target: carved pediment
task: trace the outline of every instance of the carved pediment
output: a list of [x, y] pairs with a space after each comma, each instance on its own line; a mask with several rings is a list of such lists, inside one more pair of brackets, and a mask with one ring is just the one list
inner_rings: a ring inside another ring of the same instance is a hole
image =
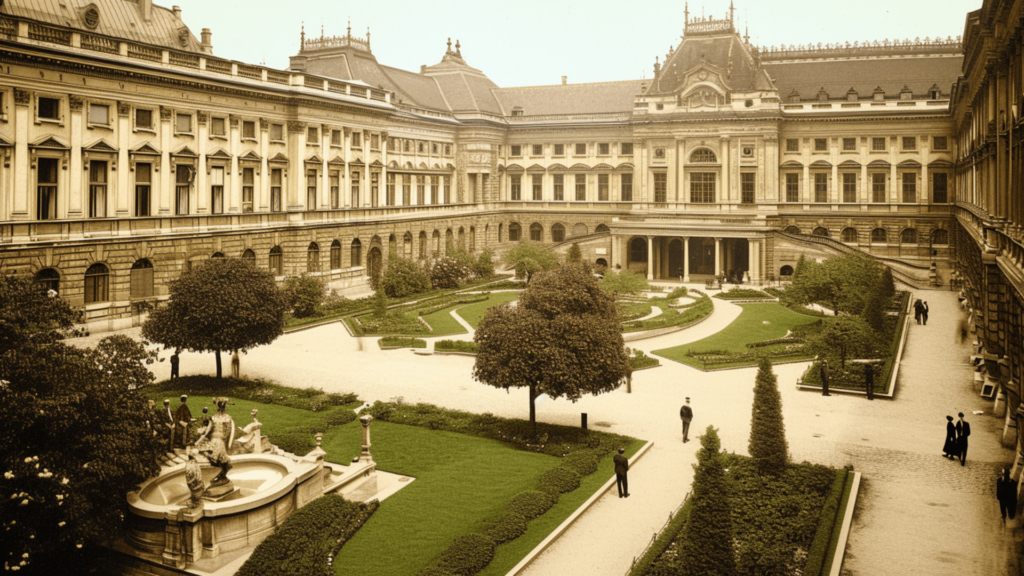
[[928, 164], [929, 168], [953, 168], [954, 164], [946, 160], [936, 160]]
[[288, 157], [284, 154], [280, 152], [268, 160], [268, 162], [279, 163], [287, 164], [289, 161]]
[[[335, 158], [329, 161], [329, 164], [336, 165], [340, 165], [344, 167], [345, 163], [344, 159], [339, 156], [336, 156]], [[397, 167], [397, 162], [396, 164], [393, 160], [392, 164], [395, 164], [395, 167]]]
[[678, 105], [690, 109], [709, 108], [716, 109], [725, 105], [727, 101], [724, 88], [703, 82], [680, 95]]
[[884, 160], [875, 160], [868, 164], [868, 168], [888, 168], [892, 165], [890, 163]]
[[186, 145], [171, 153], [174, 156], [185, 156], [190, 157], [197, 158], [198, 156], [193, 150]]
[[399, 164], [395, 161], [393, 160], [388, 163], [388, 168], [392, 169], [396, 169], [399, 168]]
[[231, 154], [220, 148], [206, 155], [207, 159], [228, 160], [232, 158]]
[[103, 139], [99, 139], [88, 145], [83, 147], [83, 151], [99, 153], [117, 153], [118, 149]]
[[322, 164], [323, 162], [322, 158], [315, 154], [305, 160], [306, 163], [317, 164]]
[[262, 159], [255, 151], [249, 150], [244, 154], [239, 157], [239, 161], [243, 161], [258, 162]]
[[147, 142], [143, 142], [143, 143], [130, 150], [129, 153], [131, 154], [150, 155], [159, 156], [161, 153]]
[[810, 168], [831, 168], [832, 164], [825, 160], [818, 160], [810, 164]]
[[0, 147], [12, 147], [13, 143], [9, 141], [1, 135], [0, 136]]
[[922, 165], [917, 161], [908, 159], [898, 164], [898, 168], [921, 168]]
[[853, 160], [849, 160], [842, 162], [839, 166], [839, 168], [860, 168], [861, 164]]
[[791, 160], [780, 165], [780, 168], [803, 168], [803, 165], [799, 162]]
[[455, 170], [455, 166], [450, 163], [447, 163], [445, 167], [446, 170], [453, 171]]
[[414, 167], [412, 163], [407, 161], [404, 165], [403, 168], [408, 169], [414, 169]]
[[362, 160], [361, 158], [357, 158], [351, 162], [352, 167], [353, 166], [365, 166], [365, 164]]
[[601, 163], [593, 167], [593, 170], [611, 170], [614, 168], [610, 165], [605, 163]]
[[70, 149], [71, 147], [56, 137], [52, 136], [45, 136], [30, 144], [29, 146], [33, 148], [59, 149], [64, 150]]
[[548, 168], [549, 171], [566, 171], [567, 169], [564, 165], [557, 163], [553, 163], [555, 164], [551, 164]]
[[428, 168], [427, 164], [422, 162], [421, 162], [419, 166], [419, 169], [422, 170], [427, 170]]
[[623, 163], [616, 167], [616, 170], [627, 170], [631, 171], [635, 168], [633, 164], [631, 163]]
[[523, 172], [524, 168], [521, 166], [517, 164], [511, 164], [506, 167], [506, 171], [513, 172]]
[[526, 169], [528, 170], [526, 171], [533, 172], [542, 172], [546, 171], [544, 167], [539, 165], [540, 164], [535, 164]]
[[579, 164], [574, 164], [570, 169], [570, 170], [575, 171], [588, 171], [592, 168], [586, 165], [582, 164], [577, 163]]

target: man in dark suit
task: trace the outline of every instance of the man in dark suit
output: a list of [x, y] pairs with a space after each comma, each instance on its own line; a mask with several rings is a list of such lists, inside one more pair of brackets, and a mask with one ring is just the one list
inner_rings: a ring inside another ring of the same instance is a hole
[[177, 443], [184, 449], [189, 443], [189, 435], [191, 424], [196, 420], [192, 416], [189, 408], [187, 405], [187, 395], [181, 395], [179, 407], [174, 411], [174, 421], [176, 426], [175, 431], [175, 435], [177, 439]]
[[820, 368], [820, 378], [822, 385], [823, 392], [822, 396], [830, 396], [829, 391], [829, 368], [827, 360], [823, 359]]
[[176, 426], [173, 412], [171, 409], [169, 399], [164, 399], [163, 404], [159, 419], [162, 431], [165, 437], [168, 441], [168, 451], [172, 452], [174, 445], [174, 434]]
[[970, 426], [968, 422], [964, 420], [964, 415], [961, 411], [958, 415], [960, 419], [955, 426], [957, 434], [957, 444], [962, 467], [965, 464], [968, 446], [968, 438], [970, 435]]
[[693, 413], [691, 407], [689, 406], [690, 398], [686, 396], [685, 403], [680, 410], [680, 415], [682, 422], [683, 443], [688, 442], [688, 430], [693, 417]]
[[170, 356], [171, 374], [170, 378], [174, 379], [179, 377], [179, 366], [180, 358], [179, 360], [178, 349]]
[[624, 448], [619, 448], [617, 454], [613, 456], [614, 468], [616, 476], [617, 487], [620, 498], [629, 497], [627, 476], [629, 465], [628, 459], [624, 455]]

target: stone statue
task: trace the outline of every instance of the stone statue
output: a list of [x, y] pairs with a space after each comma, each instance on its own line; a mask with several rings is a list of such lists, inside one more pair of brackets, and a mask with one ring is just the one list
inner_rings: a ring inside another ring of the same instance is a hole
[[241, 452], [254, 454], [262, 452], [262, 446], [261, 433], [262, 423], [259, 422], [256, 417], [258, 409], [251, 409], [251, 414], [253, 421], [242, 429], [244, 435], [239, 438], [238, 441], [242, 448]]
[[205, 493], [207, 487], [203, 479], [202, 472], [199, 463], [195, 458], [195, 454], [191, 449], [187, 449], [188, 453], [188, 460], [185, 467], [185, 481], [191, 495], [188, 504], [188, 508], [198, 508], [202, 506], [201, 496]]
[[210, 464], [220, 468], [221, 472], [210, 481], [210, 488], [225, 485], [229, 483], [227, 475], [232, 466], [228, 450], [234, 440], [235, 424], [233, 420], [226, 412], [228, 399], [222, 397], [215, 399], [218, 408], [217, 413], [212, 416], [208, 425], [200, 438], [196, 441], [196, 445], [200, 452], [206, 453]]

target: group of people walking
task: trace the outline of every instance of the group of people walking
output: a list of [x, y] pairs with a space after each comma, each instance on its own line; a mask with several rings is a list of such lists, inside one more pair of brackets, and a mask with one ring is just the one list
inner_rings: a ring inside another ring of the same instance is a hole
[[964, 420], [964, 413], [958, 413], [959, 420], [954, 424], [952, 416], [947, 416], [946, 438], [943, 448], [943, 456], [952, 460], [959, 458], [962, 466], [964, 466], [967, 458], [968, 438], [971, 434], [969, 422]]
[[[628, 460], [624, 455], [624, 448], [619, 448], [617, 454], [613, 457], [614, 465], [614, 469], [619, 498], [629, 497], [628, 482], [628, 474], [629, 464]], [[693, 413], [690, 403], [690, 397], [685, 397], [685, 403], [680, 410], [680, 416], [682, 424], [682, 441], [685, 443], [689, 441], [688, 436], [688, 431], [693, 417]]]
[[915, 319], [918, 325], [927, 325], [928, 317], [929, 308], [927, 302], [917, 298], [913, 306]]

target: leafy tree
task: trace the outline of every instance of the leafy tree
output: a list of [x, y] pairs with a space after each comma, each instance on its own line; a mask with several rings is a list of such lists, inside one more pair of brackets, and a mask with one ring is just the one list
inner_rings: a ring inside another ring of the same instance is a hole
[[882, 275], [880, 283], [881, 293], [886, 302], [886, 308], [888, 308], [892, 299], [895, 295], [896, 291], [895, 284], [891, 268], [884, 266], [882, 271]]
[[879, 355], [876, 336], [865, 320], [858, 316], [843, 315], [825, 323], [823, 328], [816, 334], [808, 339], [806, 346], [811, 353], [825, 357], [832, 366], [838, 365], [844, 371], [846, 358], [866, 357]]
[[475, 277], [480, 278], [487, 278], [494, 275], [495, 271], [492, 254], [490, 250], [484, 250], [479, 255], [477, 259], [472, 266], [472, 271]]
[[448, 254], [437, 259], [430, 268], [430, 279], [434, 288], [443, 289], [457, 288], [469, 277], [471, 270], [463, 258]]
[[225, 258], [210, 260], [185, 272], [170, 284], [170, 299], [167, 305], [152, 312], [142, 329], [144, 338], [169, 348], [216, 353], [217, 378], [222, 376], [221, 351], [246, 351], [256, 346], [269, 344], [282, 334], [285, 313], [288, 303], [284, 294], [278, 289], [270, 272], [258, 269], [241, 259]]
[[636, 294], [649, 288], [649, 284], [644, 276], [633, 272], [629, 270], [622, 270], [620, 273], [613, 270], [606, 270], [603, 278], [600, 282], [601, 288], [612, 294], [613, 298], [617, 298], [617, 294]]
[[377, 289], [370, 301], [373, 318], [382, 319], [387, 315], [389, 302], [386, 293], [382, 290]]
[[861, 316], [870, 327], [879, 335], [884, 331], [886, 323], [886, 310], [891, 302], [891, 296], [886, 296], [886, 289], [883, 282], [879, 286], [875, 288], [866, 300], [862, 311]]
[[768, 357], [761, 357], [755, 383], [749, 450], [751, 456], [757, 463], [759, 470], [763, 473], [778, 474], [783, 472], [788, 458], [788, 445], [786, 441], [780, 394], [777, 385], [777, 379], [772, 369], [772, 364]]
[[698, 452], [692, 491], [692, 504], [689, 519], [684, 530], [680, 552], [681, 563], [687, 576], [732, 576], [736, 573], [731, 510], [728, 498], [724, 464], [720, 452], [720, 440], [713, 426], [709, 426], [701, 439], [702, 448]]
[[296, 318], [307, 318], [321, 315], [320, 308], [326, 294], [326, 287], [322, 281], [305, 273], [299, 276], [288, 278], [285, 282], [284, 295]]
[[852, 253], [837, 257], [830, 258], [820, 263], [805, 262], [803, 271], [799, 274], [794, 274], [792, 297], [800, 303], [810, 303], [815, 302], [825, 304], [838, 314], [840, 311], [860, 313], [868, 296], [873, 293], [882, 281], [882, 267], [868, 256], [860, 253]]
[[475, 379], [492, 386], [505, 389], [524, 387], [529, 389], [531, 433], [536, 429], [535, 398], [543, 393], [553, 398], [564, 397], [574, 402], [587, 393], [595, 395], [613, 390], [622, 383], [629, 369], [614, 300], [599, 287], [596, 279], [580, 265], [565, 265], [537, 277], [521, 295], [517, 307], [499, 306], [488, 310], [474, 337], [479, 347], [473, 374]]
[[504, 255], [504, 263], [515, 269], [517, 277], [525, 278], [528, 285], [534, 273], [556, 268], [559, 256], [539, 243], [530, 241], [521, 241]]
[[419, 264], [411, 260], [402, 258], [393, 252], [388, 255], [388, 262], [382, 273], [377, 290], [383, 290], [389, 298], [401, 298], [429, 290], [431, 286], [431, 281], [429, 276]]
[[47, 296], [28, 280], [9, 276], [0, 278], [0, 465], [4, 471], [0, 481], [0, 522], [4, 527], [0, 555], [8, 568], [31, 574], [84, 573], [90, 563], [86, 557], [95, 542], [114, 538], [120, 531], [127, 508], [125, 494], [159, 470], [157, 455], [166, 448], [149, 426], [152, 414], [137, 389], [152, 380], [142, 363], [151, 363], [155, 354], [123, 335], [103, 339], [96, 350], [73, 348], [61, 340], [83, 333], [73, 327], [81, 315], [60, 298]]
[[573, 242], [567, 252], [566, 257], [566, 262], [579, 263], [583, 262], [582, 252], [580, 248], [578, 243]]

